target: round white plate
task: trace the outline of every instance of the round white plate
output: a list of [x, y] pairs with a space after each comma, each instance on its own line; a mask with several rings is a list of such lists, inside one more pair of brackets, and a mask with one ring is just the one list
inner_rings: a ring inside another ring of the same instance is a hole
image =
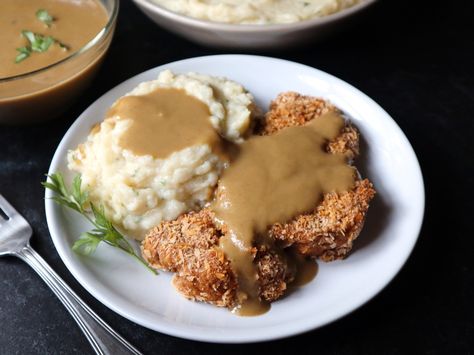
[[53, 241], [61, 258], [75, 278], [97, 299], [114, 311], [135, 322], [153, 330], [183, 338], [222, 343], [238, 343], [269, 340], [292, 335], [320, 327], [345, 315], [367, 302], [387, 285], [406, 261], [416, 242], [422, 221], [424, 209], [424, 187], [419, 163], [406, 137], [390, 116], [376, 103], [354, 87], [330, 75], [310, 67], [286, 61], [264, 57], [241, 55], [220, 55], [183, 60], [158, 67], [131, 78], [108, 92], [95, 102], [79, 117], [66, 134], [58, 147], [51, 164], [49, 173], [61, 171], [70, 179], [72, 174], [67, 172], [66, 152], [85, 140], [92, 125], [102, 120], [106, 111], [116, 99], [133, 89], [140, 82], [155, 79], [161, 70], [168, 69], [181, 73], [192, 71], [213, 75], [224, 76], [242, 83], [255, 97], [260, 107], [267, 108], [270, 102], [278, 93], [291, 90], [328, 99], [350, 116], [359, 129], [366, 144], [362, 144], [362, 156], [358, 164], [362, 174], [372, 180], [378, 193], [369, 210], [366, 225], [355, 245], [353, 252], [346, 260], [320, 264], [318, 275], [312, 282], [273, 304], [269, 313], [255, 317], [238, 317], [226, 310], [186, 300], [175, 291], [170, 283], [171, 275], [164, 272], [154, 276], [133, 259], [106, 245], [101, 245], [92, 257], [80, 257], [71, 250], [71, 245], [80, 234], [90, 228], [78, 214], [53, 204], [50, 191], [46, 192], [46, 217]]

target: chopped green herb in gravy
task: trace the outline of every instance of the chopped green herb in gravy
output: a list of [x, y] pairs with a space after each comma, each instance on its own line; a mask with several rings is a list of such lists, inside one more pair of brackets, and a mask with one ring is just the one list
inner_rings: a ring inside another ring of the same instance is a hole
[[1, 0], [0, 21], [0, 41], [2, 45], [2, 54], [0, 58], [0, 79], [29, 72], [42, 68], [61, 60], [82, 47], [95, 37], [106, 24], [108, 17], [106, 11], [98, 0], [71, 1], [49, 0]]

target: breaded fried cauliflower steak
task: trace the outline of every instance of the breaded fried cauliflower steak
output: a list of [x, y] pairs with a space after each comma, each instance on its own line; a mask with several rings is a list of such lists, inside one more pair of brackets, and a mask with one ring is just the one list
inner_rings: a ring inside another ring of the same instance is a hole
[[[344, 258], [351, 250], [353, 241], [357, 238], [363, 226], [370, 201], [374, 197], [375, 191], [372, 184], [368, 179], [356, 181], [354, 188], [349, 192], [325, 194], [322, 201], [312, 212], [300, 215], [287, 223], [273, 225], [269, 231], [270, 236], [285, 243], [289, 246], [293, 245], [298, 252], [306, 256], [315, 257], [328, 261]], [[264, 121], [259, 128], [258, 133], [264, 135], [273, 134], [287, 127], [300, 126], [324, 114], [337, 109], [326, 101], [292, 92], [280, 94], [272, 103]], [[327, 150], [331, 153], [344, 154], [351, 163], [359, 154], [359, 134], [355, 127], [347, 123], [340, 135], [328, 143]]]
[[[161, 223], [150, 231], [142, 244], [142, 253], [144, 257], [152, 267], [159, 269], [175, 272], [173, 283], [177, 290], [187, 298], [194, 300], [206, 302], [222, 307], [232, 308], [237, 305], [237, 296], [238, 286], [236, 277], [227, 258], [218, 245], [219, 239], [226, 231], [220, 229], [214, 222], [214, 216], [211, 210], [206, 208], [198, 212], [190, 212], [179, 217], [175, 220]], [[286, 260], [274, 252], [268, 251], [262, 248], [254, 250], [257, 267], [260, 299], [270, 302], [275, 300], [283, 295], [288, 283], [293, 279], [292, 271], [287, 268]]]

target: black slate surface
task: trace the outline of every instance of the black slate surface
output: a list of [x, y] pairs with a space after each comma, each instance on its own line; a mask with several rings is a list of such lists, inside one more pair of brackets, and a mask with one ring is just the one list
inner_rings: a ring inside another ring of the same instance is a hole
[[[124, 80], [149, 68], [184, 58], [219, 53], [190, 43], [156, 27], [128, 0], [123, 0], [115, 39], [102, 69], [90, 88], [70, 110], [55, 121], [31, 127], [0, 127], [0, 191], [31, 223], [35, 231], [32, 245], [84, 300], [111, 325], [146, 354], [182, 354], [262, 353], [282, 354], [294, 352], [326, 354], [470, 354], [474, 352], [473, 269], [472, 203], [473, 166], [474, 60], [473, 2], [467, 0], [446, 2], [401, 0], [379, 2], [362, 22], [351, 29], [326, 41], [290, 51], [264, 54], [301, 62], [328, 72], [356, 86], [374, 99], [390, 113], [407, 135], [418, 155], [425, 179], [427, 197], [426, 212], [423, 228], [414, 252], [403, 269], [390, 285], [368, 304], [333, 324], [299, 336], [272, 342], [246, 345], [218, 345], [182, 340], [145, 329], [117, 315], [92, 298], [73, 278], [59, 258], [50, 239], [44, 216], [43, 191], [39, 184], [47, 170], [54, 151], [63, 135], [78, 115], [99, 96]], [[0, 354], [91, 354], [91, 348], [65, 309], [35, 273], [19, 260], [6, 258], [0, 260]]]

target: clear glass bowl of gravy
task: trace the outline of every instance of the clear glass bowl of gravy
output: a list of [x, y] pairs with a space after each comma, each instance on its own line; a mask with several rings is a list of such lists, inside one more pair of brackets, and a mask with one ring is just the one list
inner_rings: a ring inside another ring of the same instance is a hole
[[[63, 113], [88, 85], [101, 64], [112, 39], [117, 19], [119, 0], [90, 0], [89, 4], [95, 3], [97, 10], [104, 13], [98, 14], [96, 23], [91, 23], [93, 16], [82, 15], [82, 19], [86, 21], [83, 25], [86, 38], [77, 38], [81, 33], [81, 26], [73, 25], [71, 17], [75, 13], [67, 8], [61, 8], [65, 2], [50, 0], [45, 1], [39, 0], [34, 8], [29, 0], [21, 0], [14, 4], [12, 0], [6, 0], [6, 4], [11, 1], [11, 20], [10, 24], [19, 35], [13, 39], [16, 41], [12, 51], [2, 53], [4, 57], [0, 72], [0, 124], [18, 124], [33, 123], [52, 119]], [[36, 45], [27, 37], [32, 33], [38, 36], [41, 46], [50, 36], [52, 43], [48, 50], [41, 53], [31, 49]], [[56, 15], [59, 22], [56, 29], [61, 28], [59, 20], [62, 20], [64, 32], [57, 32], [53, 37]], [[0, 15], [0, 21], [3, 27], [10, 17]], [[70, 6], [79, 6], [77, 2], [71, 1]], [[34, 28], [27, 32], [19, 29], [29, 29], [28, 25]], [[59, 60], [54, 58], [55, 52], [60, 54]], [[27, 53], [24, 58], [20, 57], [25, 50]], [[32, 23], [25, 22], [25, 17]], [[81, 41], [86, 44], [78, 46]], [[16, 18], [15, 10], [19, 11]], [[19, 47], [20, 39], [23, 46]], [[59, 3], [59, 8], [53, 7]], [[33, 14], [30, 13], [38, 7]], [[76, 46], [70, 44], [76, 42]]]

